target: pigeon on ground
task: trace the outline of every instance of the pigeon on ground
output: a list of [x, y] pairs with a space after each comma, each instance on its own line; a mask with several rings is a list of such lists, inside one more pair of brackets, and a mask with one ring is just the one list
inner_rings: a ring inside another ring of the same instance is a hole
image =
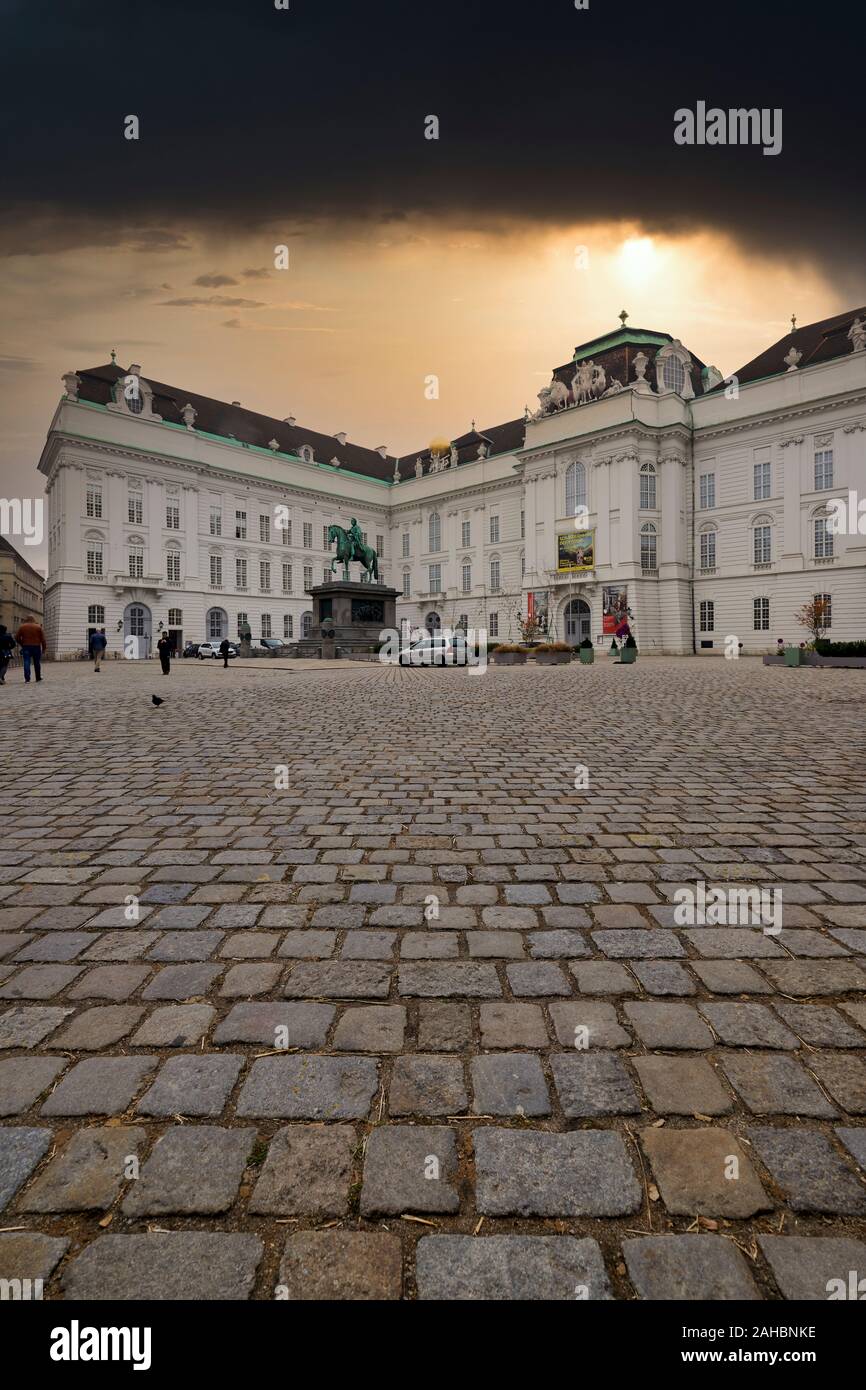
[[153, 705], [158, 707], [164, 703], [164, 700], [154, 695], [151, 696]]

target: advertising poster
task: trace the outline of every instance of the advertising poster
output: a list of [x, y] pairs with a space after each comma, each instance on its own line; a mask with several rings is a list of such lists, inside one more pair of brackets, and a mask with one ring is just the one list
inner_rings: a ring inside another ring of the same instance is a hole
[[590, 571], [594, 569], [594, 529], [559, 534], [557, 538], [557, 567], [559, 571]]
[[529, 591], [527, 597], [527, 618], [535, 622], [540, 630], [546, 633], [549, 627], [549, 607], [548, 590], [541, 591]]
[[628, 594], [627, 587], [611, 586], [604, 586], [603, 591], [603, 634], [608, 635], [613, 635], [621, 624], [628, 620]]

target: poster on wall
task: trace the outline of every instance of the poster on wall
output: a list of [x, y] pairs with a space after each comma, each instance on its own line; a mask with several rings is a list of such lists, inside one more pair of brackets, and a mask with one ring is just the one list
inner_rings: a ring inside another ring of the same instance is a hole
[[594, 530], [584, 530], [558, 534], [557, 539], [557, 567], [559, 571], [590, 571], [594, 569]]
[[542, 632], [547, 633], [549, 626], [549, 595], [547, 590], [541, 591], [529, 591], [527, 595], [527, 618], [535, 623]]
[[622, 623], [627, 621], [629, 616], [627, 587], [611, 586], [604, 586], [603, 591], [603, 634], [612, 635]]

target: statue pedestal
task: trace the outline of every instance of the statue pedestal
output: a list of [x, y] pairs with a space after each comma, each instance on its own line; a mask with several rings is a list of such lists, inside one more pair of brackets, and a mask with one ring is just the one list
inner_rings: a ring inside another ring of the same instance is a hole
[[383, 585], [357, 581], [334, 580], [307, 590], [313, 601], [313, 617], [309, 636], [298, 643], [298, 655], [327, 658], [334, 655], [375, 654], [386, 632], [396, 629], [396, 600], [400, 591]]

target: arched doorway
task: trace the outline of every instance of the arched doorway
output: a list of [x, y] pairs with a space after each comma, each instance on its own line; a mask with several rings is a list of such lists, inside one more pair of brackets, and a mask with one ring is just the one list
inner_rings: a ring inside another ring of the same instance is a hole
[[302, 640], [310, 636], [313, 618], [312, 612], [308, 611], [301, 614], [301, 634]]
[[220, 641], [228, 636], [228, 618], [226, 612], [222, 608], [214, 607], [207, 611], [205, 620], [206, 638], [211, 641]]
[[578, 646], [584, 640], [591, 637], [591, 610], [587, 601], [581, 598], [575, 598], [570, 600], [566, 606], [564, 615], [565, 629], [565, 639], [571, 646]]
[[125, 607], [123, 620], [124, 656], [128, 659], [144, 659], [149, 658], [152, 627], [152, 616], [149, 608], [145, 604], [133, 603]]
[[425, 617], [425, 623], [428, 633], [432, 634], [440, 629], [441, 625], [441, 619], [439, 613], [432, 611]]

